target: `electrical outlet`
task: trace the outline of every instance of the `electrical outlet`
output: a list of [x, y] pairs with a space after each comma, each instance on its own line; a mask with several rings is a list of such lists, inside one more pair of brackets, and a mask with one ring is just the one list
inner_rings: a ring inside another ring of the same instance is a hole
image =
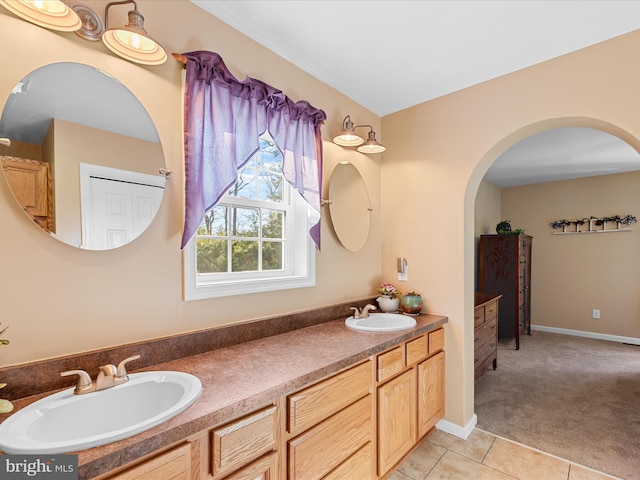
[[600, 319], [600, 310], [598, 309], [593, 309], [592, 312], [592, 318], [595, 319]]

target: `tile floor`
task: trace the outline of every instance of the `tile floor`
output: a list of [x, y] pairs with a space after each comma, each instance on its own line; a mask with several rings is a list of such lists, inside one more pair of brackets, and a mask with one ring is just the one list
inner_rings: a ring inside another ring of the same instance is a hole
[[389, 480], [565, 480], [608, 480], [617, 478], [590, 469], [494, 435], [476, 428], [466, 441], [441, 431], [435, 432], [390, 476]]

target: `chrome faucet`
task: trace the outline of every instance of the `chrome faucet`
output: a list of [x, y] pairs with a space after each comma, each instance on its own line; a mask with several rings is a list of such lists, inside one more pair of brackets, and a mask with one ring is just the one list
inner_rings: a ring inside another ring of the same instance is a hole
[[350, 308], [355, 311], [353, 315], [354, 319], [361, 319], [366, 318], [369, 316], [369, 312], [372, 310], [376, 310], [378, 308], [377, 307], [371, 304], [367, 304], [366, 306], [361, 309], [361, 310], [356, 307], [350, 307]]
[[61, 372], [60, 375], [63, 376], [78, 375], [79, 377], [73, 393], [78, 395], [106, 389], [118, 385], [125, 383], [129, 380], [125, 366], [129, 362], [140, 358], [140, 355], [135, 355], [125, 359], [119, 363], [117, 367], [111, 364], [105, 365], [101, 367], [94, 383], [89, 374], [83, 370], [73, 370]]

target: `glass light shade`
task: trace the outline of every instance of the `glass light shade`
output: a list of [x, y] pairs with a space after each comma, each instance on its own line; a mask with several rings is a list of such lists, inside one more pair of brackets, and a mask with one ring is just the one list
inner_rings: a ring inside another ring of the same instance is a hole
[[0, 4], [5, 8], [17, 16], [32, 23], [45, 28], [58, 31], [68, 32], [72, 32], [81, 28], [82, 24], [81, 20], [74, 10], [59, 0], [0, 0]]
[[341, 146], [357, 146], [363, 144], [364, 139], [358, 135], [353, 131], [346, 130], [337, 136], [333, 138], [333, 142]]
[[114, 53], [132, 62], [147, 65], [160, 65], [166, 61], [167, 55], [163, 47], [150, 37], [142, 26], [144, 20], [137, 10], [129, 11], [129, 23], [123, 27], [117, 28], [110, 28], [102, 35], [102, 39], [105, 45]]
[[375, 132], [372, 130], [370, 130], [367, 141], [356, 149], [358, 152], [367, 154], [380, 153], [385, 152], [386, 148], [378, 142], [375, 137]]

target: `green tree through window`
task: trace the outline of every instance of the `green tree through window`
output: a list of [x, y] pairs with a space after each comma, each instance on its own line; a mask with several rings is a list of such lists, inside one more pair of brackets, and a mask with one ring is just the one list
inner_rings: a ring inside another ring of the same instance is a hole
[[197, 274], [270, 271], [286, 269], [286, 223], [289, 212], [289, 203], [285, 180], [282, 174], [282, 154], [271, 138], [264, 136], [260, 140], [260, 149], [239, 169], [237, 181], [217, 205], [207, 212], [198, 230], [196, 237]]

